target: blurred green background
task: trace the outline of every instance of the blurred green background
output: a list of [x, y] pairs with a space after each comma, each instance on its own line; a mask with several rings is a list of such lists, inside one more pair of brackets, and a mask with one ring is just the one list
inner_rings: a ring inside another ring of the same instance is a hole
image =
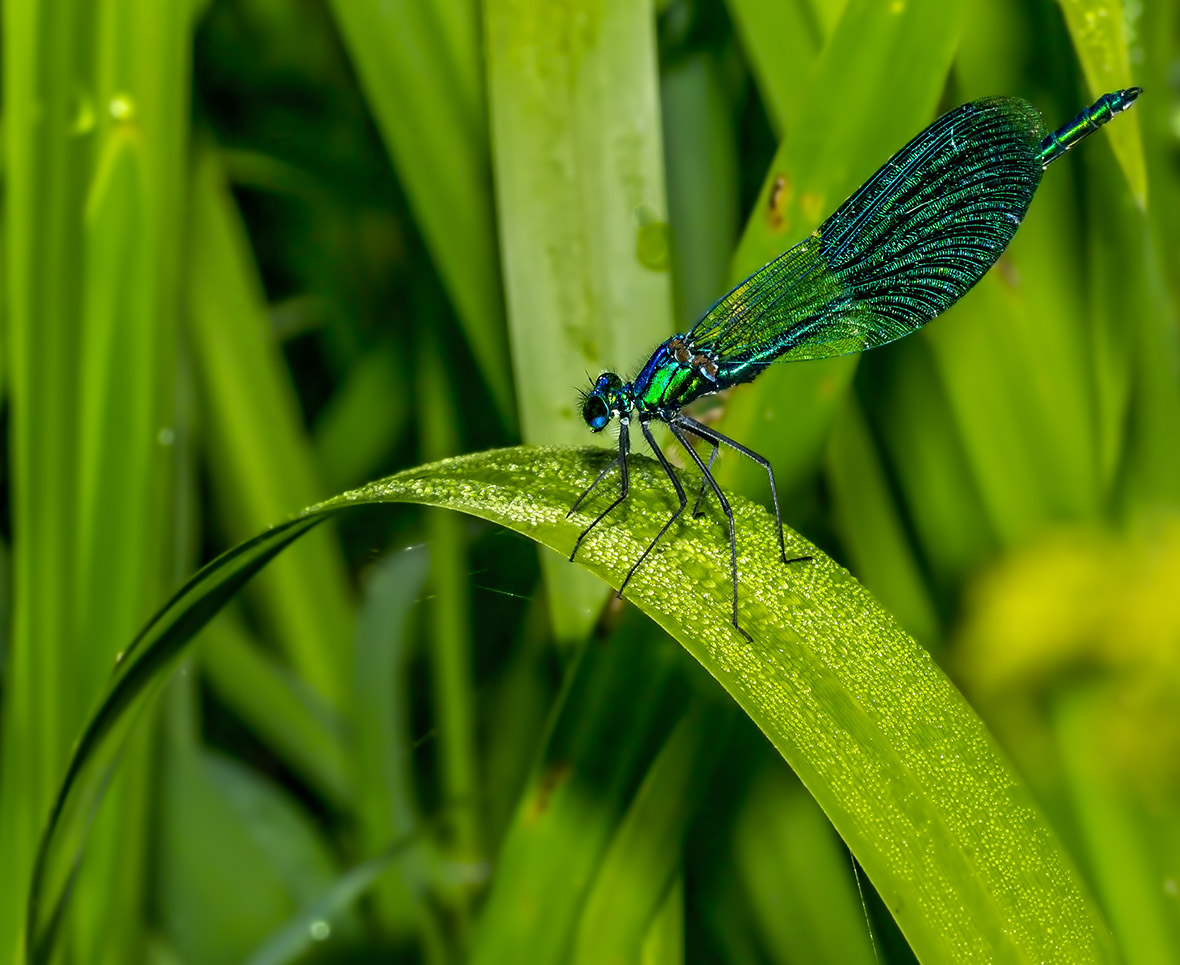
[[[1140, 83], [1137, 107], [1051, 168], [1012, 247], [966, 300], [916, 337], [865, 357], [778, 367], [706, 408], [723, 430], [772, 459], [787, 521], [849, 568], [950, 673], [997, 735], [1079, 865], [1128, 963], [1180, 962], [1180, 372], [1176, 307], [1180, 284], [1180, 5], [1170, 0], [664, 0], [438, 0], [3, 1], [3, 540], [0, 551], [0, 959], [17, 955], [32, 853], [71, 748], [122, 647], [199, 563], [318, 499], [427, 459], [520, 442], [589, 445], [576, 394], [602, 368], [626, 372], [735, 282], [814, 228], [847, 194], [941, 110], [996, 92], [1030, 99], [1054, 128], [1105, 91]], [[312, 535], [271, 565], [213, 625], [131, 741], [96, 824], [60, 935], [59, 959], [82, 962], [911, 962], [911, 952], [838, 838], [768, 743], [679, 648], [584, 572], [506, 532], [441, 511], [363, 509]], [[765, 475], [730, 456], [717, 464], [725, 484], [765, 501]], [[577, 789], [548, 799], [572, 771]]]

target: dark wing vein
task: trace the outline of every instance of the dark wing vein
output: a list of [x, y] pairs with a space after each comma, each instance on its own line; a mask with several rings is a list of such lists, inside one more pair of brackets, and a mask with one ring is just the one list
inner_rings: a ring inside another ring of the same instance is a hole
[[759, 270], [722, 298], [689, 333], [692, 344], [718, 361], [722, 377], [732, 382], [751, 378], [772, 361], [829, 357], [878, 347], [914, 331], [949, 307], [977, 282], [1003, 251], [1025, 214], [1043, 170], [1036, 153], [1044, 132], [1036, 109], [1019, 99], [991, 98], [969, 103], [941, 117], [904, 147], [837, 210], [818, 231]]

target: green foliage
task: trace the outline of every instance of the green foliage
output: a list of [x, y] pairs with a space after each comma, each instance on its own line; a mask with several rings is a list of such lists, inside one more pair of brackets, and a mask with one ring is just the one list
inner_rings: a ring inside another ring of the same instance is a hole
[[[1063, 961], [1100, 961], [1110, 958], [1103, 927], [1086, 901], [1067, 857], [1002, 759], [982, 724], [931, 660], [844, 570], [820, 554], [784, 580], [772, 515], [740, 499], [733, 505], [743, 534], [741, 619], [752, 641], [730, 626], [724, 559], [711, 519], [698, 523], [633, 579], [629, 597], [716, 678], [791, 764], [874, 881], [919, 957], [943, 961], [1045, 957], [1050, 945], [1070, 949]], [[589, 677], [600, 701], [615, 689], [596, 676], [601, 655], [585, 656], [501, 850], [502, 873], [494, 880], [473, 946], [474, 960], [595, 961], [637, 948], [678, 868], [677, 846], [717, 755], [718, 709], [657, 695], [659, 673], [642, 667], [632, 649], [614, 645], [612, 673], [641, 677], [648, 699], [632, 701], [622, 720], [595, 715], [579, 684]], [[525, 447], [455, 459], [414, 469], [331, 499], [209, 565], [175, 598], [127, 653], [71, 767], [79, 786], [67, 785], [59, 807], [61, 826], [51, 826], [38, 879], [67, 881], [84, 817], [101, 794], [121, 721], [240, 584], [315, 522], [351, 506], [407, 501], [463, 510], [525, 534], [562, 553], [570, 549], [583, 519], [568, 520], [566, 509], [603, 460], [593, 452]], [[615, 526], [585, 542], [584, 565], [617, 587], [633, 559], [656, 533], [672, 507], [659, 464], [637, 458], [632, 481], [634, 496]], [[616, 805], [589, 822], [582, 797], [598, 789], [616, 791]], [[626, 733], [627, 752], [617, 747], [600, 775], [596, 757], [616, 727]], [[58, 893], [33, 895], [39, 909], [58, 908]], [[819, 553], [792, 533], [790, 553]], [[190, 789], [172, 810], [189, 813], [196, 792]], [[34, 948], [53, 930], [35, 920]], [[694, 586], [692, 595], [669, 594], [677, 586]], [[274, 891], [263, 884], [249, 890], [256, 897]]]
[[[1180, 730], [1175, 593], [1180, 475], [1180, 254], [1175, 0], [998, 0], [988, 5], [926, 0], [297, 1], [3, 0], [4, 109], [0, 377], [6, 416], [0, 603], [0, 960], [97, 961], [687, 962], [1180, 961]], [[738, 509], [744, 641], [730, 626], [726, 531], [715, 507], [674, 527], [617, 603], [608, 595], [674, 505], [666, 479], [638, 458], [631, 498], [565, 563], [586, 513], [564, 514], [609, 455], [589, 449], [575, 394], [601, 369], [628, 370], [735, 281], [809, 232], [895, 149], [940, 111], [989, 93], [1025, 96], [1055, 126], [1104, 91], [1137, 83], [1147, 91], [1134, 108], [1051, 168], [1011, 248], [966, 299], [918, 335], [864, 357], [776, 367], [701, 412], [774, 463], [796, 546], [822, 546], [816, 562], [783, 569], [775, 554], [763, 473], [733, 457], [717, 465]], [[28, 903], [38, 840], [50, 826], [34, 904]], [[178, 593], [132, 649], [136, 629], [172, 592]]]

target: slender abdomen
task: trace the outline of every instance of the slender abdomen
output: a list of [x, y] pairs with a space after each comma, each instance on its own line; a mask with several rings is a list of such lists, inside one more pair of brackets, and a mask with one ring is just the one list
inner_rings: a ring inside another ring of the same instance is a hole
[[1106, 94], [1089, 107], [1085, 108], [1069, 122], [1050, 134], [1041, 142], [1038, 160], [1046, 167], [1121, 112], [1129, 108], [1142, 91], [1138, 86], [1124, 90]]

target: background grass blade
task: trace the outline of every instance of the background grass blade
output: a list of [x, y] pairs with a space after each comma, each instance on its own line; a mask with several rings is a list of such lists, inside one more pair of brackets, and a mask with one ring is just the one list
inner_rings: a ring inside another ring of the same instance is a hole
[[738, 152], [732, 116], [734, 96], [718, 58], [702, 52], [669, 66], [663, 74], [661, 94], [677, 325], [686, 331], [709, 307], [723, 288], [738, 224]]
[[[781, 3], [770, 0], [730, 0], [728, 5], [751, 63], [767, 112], [776, 132], [780, 135], [796, 123], [806, 95], [808, 75], [820, 50], [830, 37], [830, 20], [820, 16], [816, 5], [800, 0], [789, 0]], [[839, 3], [822, 4], [839, 15]]]
[[[1127, 88], [1135, 84], [1128, 52], [1127, 27], [1136, 28], [1139, 24], [1128, 20], [1129, 12], [1120, 0], [1059, 0], [1090, 91], [1094, 99], [1108, 92]], [[1129, 122], [1110, 131], [1110, 142], [1139, 207], [1145, 207], [1147, 196], [1146, 168], [1140, 132], [1141, 121], [1138, 115], [1128, 117]], [[1141, 16], [1136, 5], [1135, 21]]]
[[[473, 649], [472, 630], [467, 616], [470, 611], [466, 536], [461, 518], [452, 513], [430, 512], [428, 525], [432, 550], [430, 619], [432, 644], [428, 654], [437, 723], [441, 791], [448, 829], [444, 836], [448, 843], [443, 858], [455, 866], [473, 869], [483, 866], [478, 791], [481, 784], [477, 752], [476, 705], [472, 684]], [[456, 452], [458, 414], [452, 410], [444, 354], [440, 339], [424, 337], [419, 363], [423, 452], [425, 459], [436, 459]], [[442, 898], [453, 911], [456, 945], [464, 946], [471, 924], [470, 904], [473, 890], [468, 881], [459, 880], [454, 887], [442, 889]]]
[[342, 875], [320, 896], [274, 934], [244, 962], [248, 965], [282, 965], [287, 962], [298, 961], [313, 949], [323, 949], [328, 941], [335, 936], [338, 926], [336, 922], [342, 911], [354, 904], [364, 893], [372, 888], [398, 856], [398, 850], [391, 847], [387, 852], [351, 869]]
[[729, 708], [706, 697], [691, 702], [650, 767], [605, 853], [585, 902], [575, 941], [572, 961], [578, 965], [588, 965], [601, 961], [625, 961], [639, 949], [681, 873], [681, 847], [687, 828], [708, 788], [725, 739], [725, 725], [730, 721]]
[[1120, 788], [1117, 781], [1086, 755], [1086, 749], [1102, 738], [1094, 731], [1104, 720], [1103, 706], [1110, 698], [1105, 694], [1088, 694], [1083, 691], [1062, 699], [1055, 710], [1068, 770], [1068, 777], [1078, 808], [1079, 822], [1092, 859], [1101, 869], [1100, 881], [1108, 892], [1102, 896], [1109, 911], [1112, 927], [1131, 962], [1167, 961], [1180, 943], [1180, 932], [1165, 889], [1151, 888], [1148, 883], [1159, 876], [1149, 837], [1154, 837], [1150, 823], [1144, 822], [1131, 794]]
[[344, 808], [353, 798], [352, 760], [344, 727], [325, 701], [272, 657], [263, 652], [228, 611], [209, 628], [200, 666], [211, 690], [274, 748], [282, 761], [332, 804]]
[[[731, 282], [743, 278], [816, 228], [849, 193], [933, 117], [957, 45], [964, 7], [960, 1], [920, 0], [897, 6], [866, 0], [850, 0], [811, 75], [806, 99], [788, 136], [780, 143], [733, 257]], [[816, 472], [831, 422], [857, 364], [853, 357], [807, 364], [772, 366], [749, 391], [733, 394], [727, 402], [724, 431], [771, 459], [782, 489], [793, 494]], [[741, 482], [746, 492], [761, 492], [765, 480], [737, 459], [722, 464], [722, 476]], [[774, 60], [760, 65], [761, 72], [791, 71], [790, 65]]]
[[[156, 898], [161, 917], [185, 961], [200, 965], [242, 960], [296, 910], [305, 907], [331, 886], [340, 870], [317, 825], [309, 820], [292, 795], [261, 775], [222, 754], [200, 747], [200, 740], [173, 740], [169, 744], [160, 849], [167, 863]], [[334, 917], [332, 925], [340, 942], [359, 930], [356, 914]], [[218, 902], [210, 899], [235, 891], [239, 884], [242, 890], [238, 902]]]
[[[311, 448], [302, 427], [297, 403], [271, 334], [259, 280], [248, 257], [248, 243], [215, 152], [204, 149], [193, 180], [192, 263], [189, 292], [190, 320], [187, 336], [195, 359], [206, 443], [215, 447], [212, 481], [228, 531], [240, 538], [315, 498], [322, 490]], [[345, 689], [347, 654], [340, 642], [350, 640], [351, 609], [347, 581], [338, 551], [327, 534], [312, 537], [320, 546], [301, 550], [269, 571], [255, 589], [275, 623], [270, 631], [297, 671], [337, 709]]]
[[[735, 852], [748, 898], [763, 929], [763, 941], [777, 961], [799, 956], [818, 965], [867, 965], [878, 962], [873, 937], [854, 881], [845, 872], [852, 859], [815, 803], [797, 781], [774, 761], [762, 766], [754, 781], [753, 790], [734, 830]], [[832, 915], [838, 916], [842, 927], [828, 927]]]
[[851, 535], [849, 550], [855, 569], [866, 583], [915, 638], [924, 643], [938, 639], [938, 616], [904, 523], [896, 510], [886, 473], [860, 406], [854, 398], [850, 398], [836, 420], [828, 448], [827, 475], [833, 487], [833, 501], [843, 529]]
[[[712, 519], [689, 522], [637, 576], [628, 598], [680, 641], [727, 690], [787, 759], [844, 837], [920, 957], [944, 961], [1016, 958], [1041, 958], [1058, 948], [1069, 962], [1113, 960], [1109, 938], [1066, 856], [1029, 797], [1008, 770], [978, 718], [932, 662], [843, 570], [824, 557], [784, 578], [771, 519], [765, 511], [739, 499], [734, 506], [742, 535], [742, 619], [755, 640], [750, 644], [729, 625], [724, 543]], [[399, 500], [454, 507], [510, 526], [561, 551], [575, 539], [579, 523], [564, 516], [570, 500], [610, 455], [593, 451], [525, 448], [464, 457], [412, 470], [336, 498], [238, 548], [204, 570], [162, 611], [126, 657], [108, 698], [86, 732], [43, 843], [35, 908], [55, 908], [59, 898], [41, 886], [59, 887], [80, 841], [79, 804], [95, 801], [111, 759], [106, 739], [200, 626], [260, 567], [309, 526], [348, 506]], [[670, 493], [655, 462], [636, 459], [633, 497], [611, 526], [588, 540], [586, 566], [615, 584], [665, 517]], [[792, 534], [788, 552], [816, 552]], [[43, 918], [34, 908], [32, 923], [40, 937]], [[692, 595], [673, 590], [694, 585]]]
[[668, 890], [664, 901], [644, 941], [640, 961], [641, 965], [682, 965], [685, 960], [685, 889], [683, 875]]
[[93, 23], [86, 3], [31, 5], [8, 3], [3, 8], [6, 217], [5, 269], [7, 384], [11, 410], [12, 507], [12, 635], [5, 671], [4, 744], [0, 759], [0, 865], [8, 869], [0, 902], [0, 949], [8, 955], [17, 947], [18, 919], [32, 857], [32, 841], [78, 718], [76, 696], [63, 677], [64, 656], [73, 640], [72, 614], [59, 603], [75, 595], [70, 536], [77, 518], [76, 494], [67, 486], [48, 483], [77, 477], [79, 357], [70, 348], [77, 343], [81, 321], [84, 229], [82, 204], [88, 182], [89, 140], [67, 136], [75, 119], [77, 92], [91, 90], [80, 52]]
[[376, 0], [334, 0], [332, 7], [372, 109], [429, 246], [501, 418], [512, 422], [512, 387], [502, 332], [504, 322], [488, 159], [487, 125], [479, 45], [477, 0], [455, 0], [426, 6], [412, 1], [389, 4]]
[[[296, 519], [222, 555], [233, 563], [198, 575], [202, 592], [183, 606], [165, 606], [145, 631], [159, 634], [156, 646], [145, 643], [144, 633], [120, 655], [113, 686], [83, 732], [65, 775], [63, 788], [77, 788], [78, 793], [59, 794], [49, 813], [48, 827], [62, 829], [64, 840], [52, 832], [44, 838], [34, 867], [31, 892], [25, 906], [24, 953], [29, 962], [49, 962], [54, 946], [62, 939], [62, 924], [84, 843], [125, 743], [124, 739], [138, 715], [130, 711], [143, 708], [142, 697], [159, 689], [176, 663], [184, 644], [232, 598], [244, 584], [280, 551], [320, 519]], [[173, 601], [185, 597], [193, 581]], [[79, 781], [83, 768], [87, 775]]]
[[425, 586], [430, 560], [424, 547], [415, 547], [389, 555], [371, 572], [357, 626], [353, 698], [358, 800], [359, 833], [363, 853], [377, 854], [392, 839], [405, 839], [394, 868], [375, 885], [373, 907], [385, 938], [398, 944], [411, 936], [419, 936], [428, 961], [444, 961], [446, 945], [437, 912], [423, 897], [439, 859], [430, 837], [423, 833], [413, 762], [411, 695], [412, 638], [409, 624], [411, 609]]
[[[115, 651], [171, 582], [176, 546], [166, 507], [174, 470], [172, 386], [166, 376], [176, 356], [184, 155], [188, 129], [190, 19], [186, 4], [147, 8], [118, 0], [98, 5], [58, 0], [34, 6], [4, 4], [5, 356], [12, 496], [6, 515], [12, 528], [14, 559], [10, 646], [5, 654], [0, 786], [0, 907], [0, 957], [11, 957], [18, 941], [13, 901], [20, 902], [30, 866], [29, 833], [43, 820], [50, 787], [67, 760], [72, 732], [102, 687]], [[148, 799], [148, 741], [142, 741], [113, 792], [118, 804], [99, 823], [98, 846], [82, 876], [72, 942], [110, 960], [134, 960], [143, 952], [146, 865], [143, 827]]]
[[[570, 962], [589, 891], [644, 777], [676, 726], [690, 692], [677, 652], [663, 640], [648, 638], [641, 620], [628, 620], [617, 634], [584, 650], [549, 727], [547, 738], [505, 836], [499, 873], [490, 891], [475, 937], [473, 958], [478, 965], [518, 960], [523, 954], [540, 964]], [[617, 708], [611, 717], [595, 716], [590, 710], [608, 700]]]
[[[633, 364], [635, 354], [667, 337], [671, 329], [671, 296], [654, 31], [650, 4], [613, 0], [587, 7], [556, 4], [544, 0], [486, 0], [484, 7], [494, 169], [512, 353], [523, 440], [536, 444], [586, 444], [589, 440], [575, 394], [602, 370]], [[560, 638], [581, 639], [602, 605], [601, 589], [547, 553], [542, 557], [555, 630]]]

